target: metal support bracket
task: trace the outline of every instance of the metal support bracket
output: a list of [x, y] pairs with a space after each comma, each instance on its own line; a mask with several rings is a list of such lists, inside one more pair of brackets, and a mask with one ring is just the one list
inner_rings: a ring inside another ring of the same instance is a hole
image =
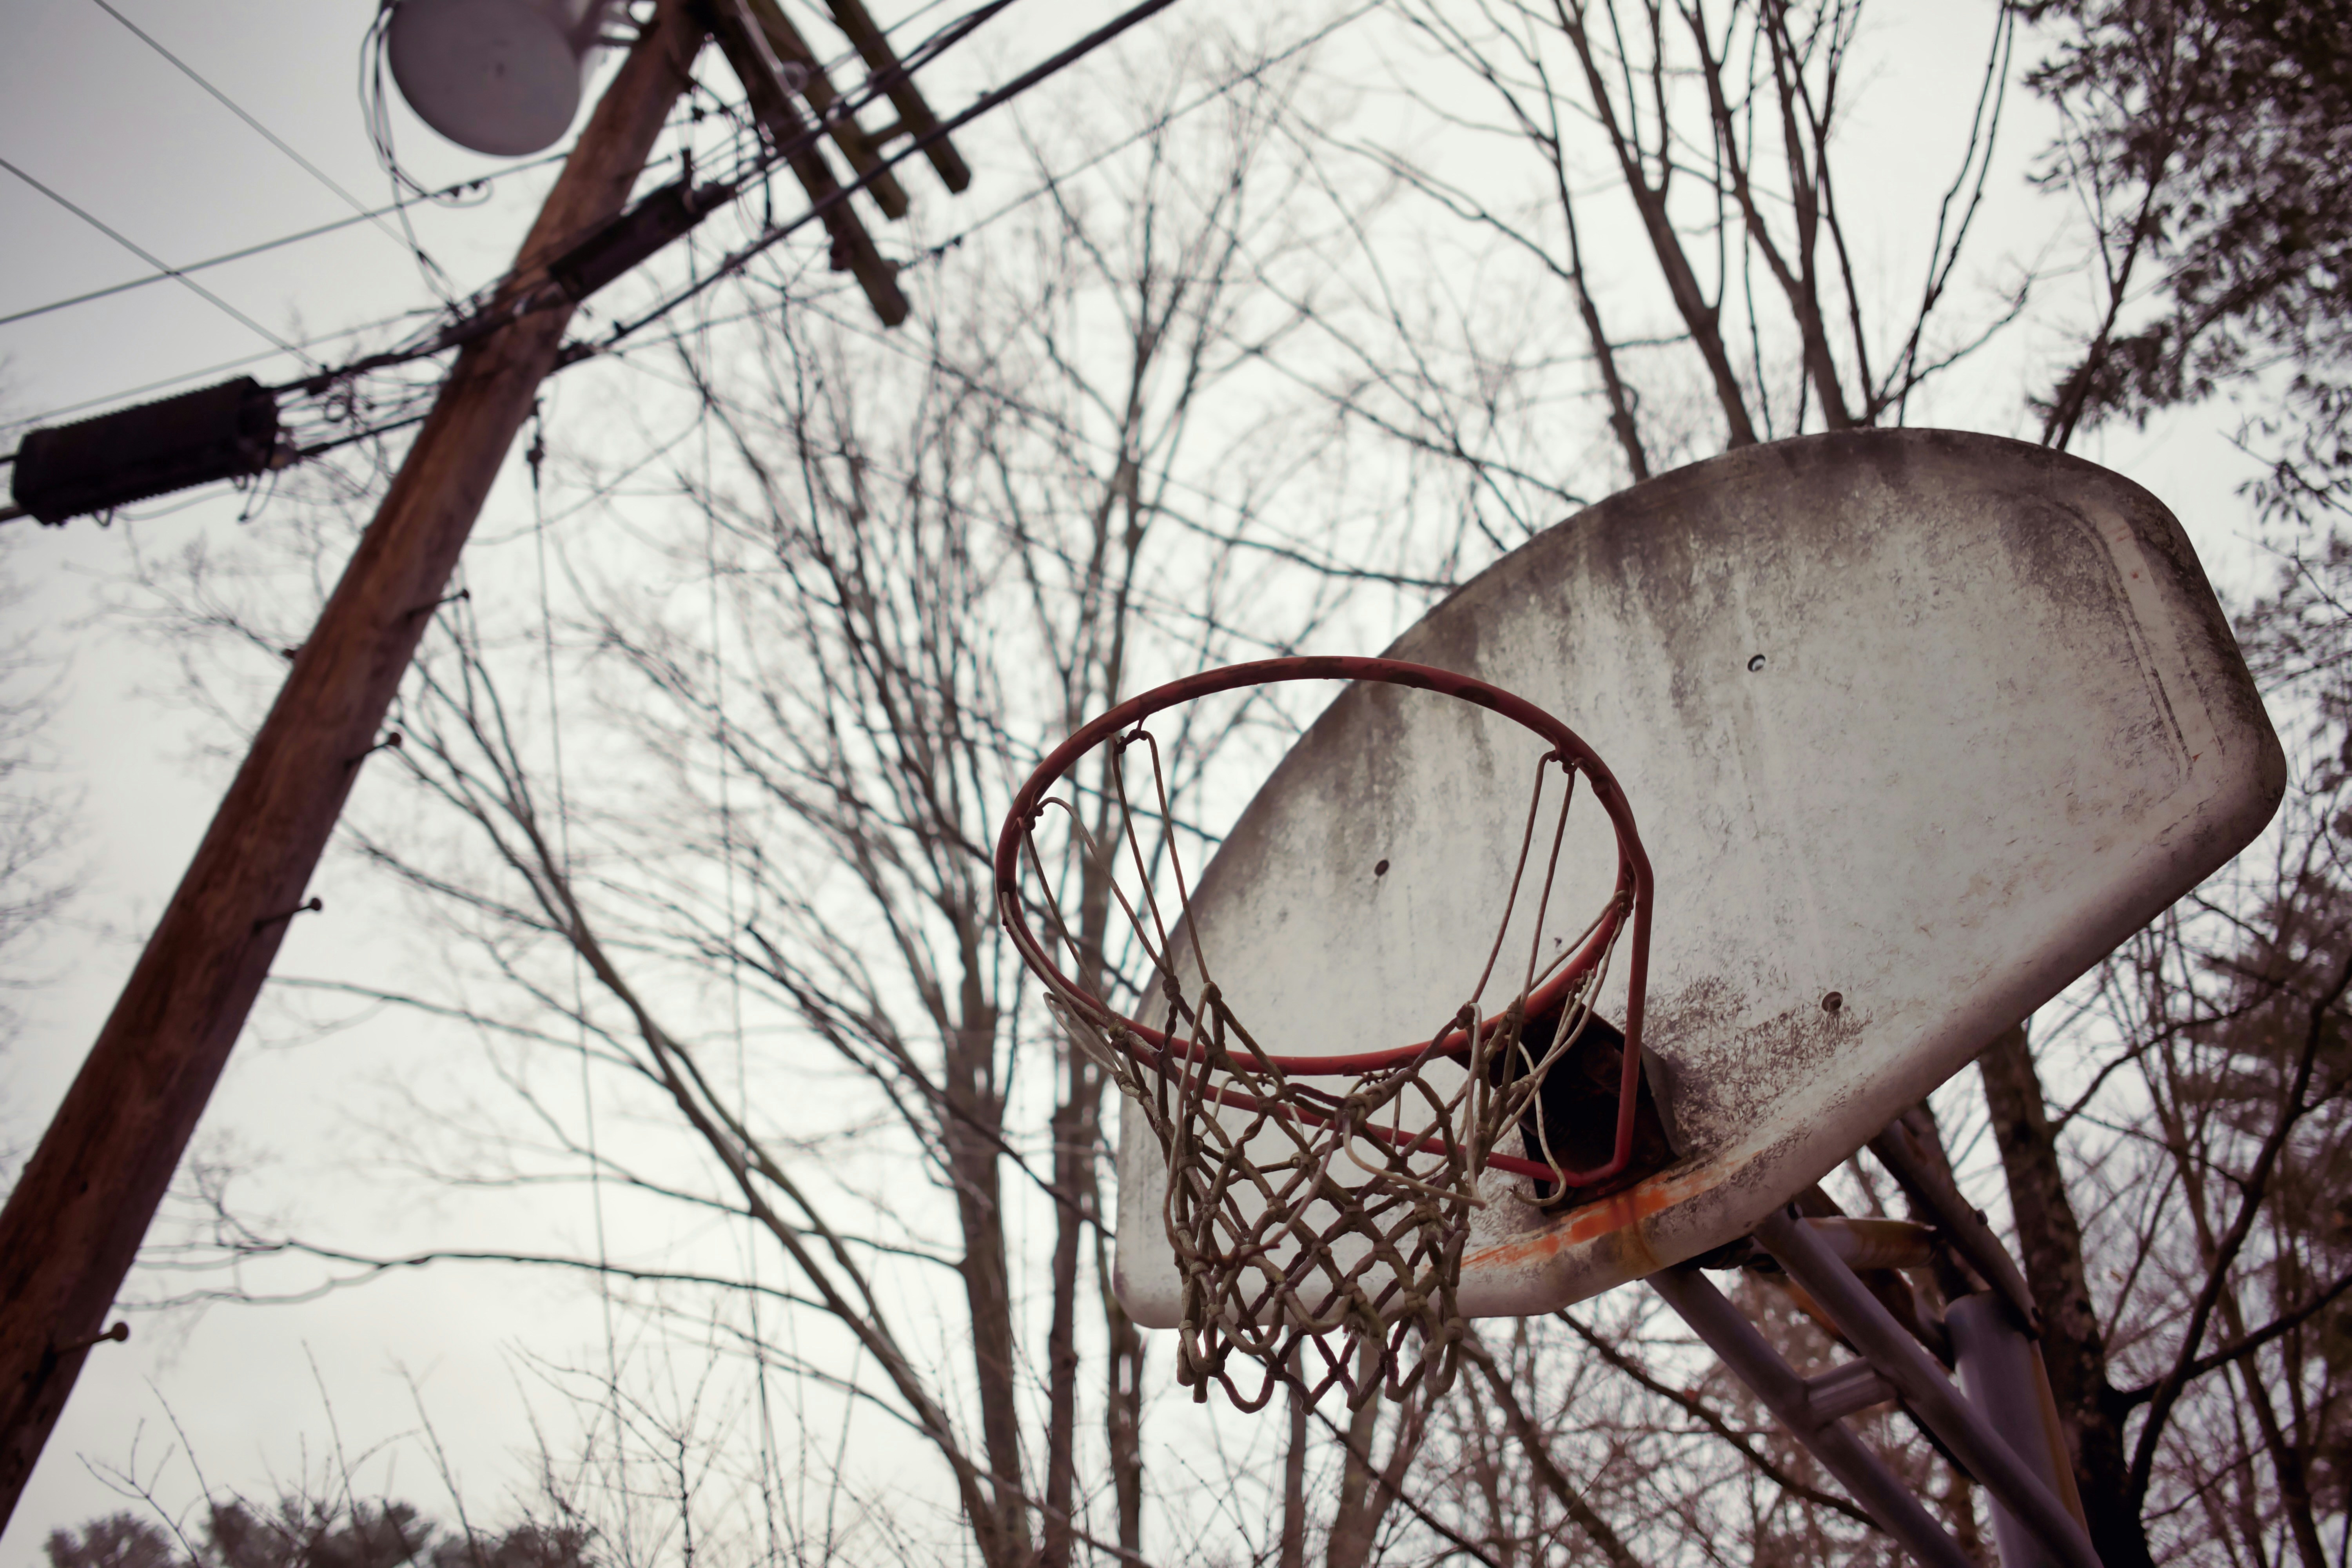
[[[1887, 1469], [1838, 1418], [1862, 1406], [1851, 1402], [1879, 1375], [1865, 1363], [1850, 1363], [1810, 1382], [1797, 1374], [1751, 1322], [1693, 1266], [1682, 1264], [1651, 1275], [1648, 1283], [1886, 1531], [1927, 1568], [1980, 1568], [1925, 1509], [1908, 1485]], [[1866, 1376], [1851, 1372], [1858, 1365]]]
[[1804, 1381], [1806, 1403], [1817, 1425], [1824, 1425], [1896, 1398], [1896, 1390], [1866, 1361], [1845, 1362], [1829, 1371]]
[[1930, 1213], [1953, 1247], [2007, 1303], [2030, 1338], [2038, 1338], [2042, 1331], [2032, 1295], [2016, 1264], [1978, 1210], [1965, 1200], [1935, 1162], [1930, 1161], [1904, 1121], [1899, 1118], [1868, 1143], [1874, 1154], [1915, 1202]]
[[[1946, 1320], [1957, 1353], [1957, 1372], [1969, 1399], [2038, 1474], [2055, 1484], [2058, 1499], [2079, 1521], [2084, 1516], [2056, 1406], [2038, 1346], [2016, 1327], [2002, 1301], [1993, 1293], [1976, 1293], [1951, 1303]], [[2058, 1561], [2021, 1521], [1996, 1500], [1992, 1509], [1993, 1531], [2004, 1568], [2053, 1568]]]
[[1951, 1209], [1980, 1229], [1962, 1251], [1995, 1289], [1951, 1302], [1947, 1318], [1965, 1396], [1856, 1274], [1855, 1268], [1906, 1266], [1922, 1245], [1923, 1227], [1878, 1221], [1807, 1220], [1783, 1210], [1758, 1228], [1755, 1237], [1860, 1357], [1809, 1379], [1797, 1373], [1747, 1318], [1690, 1264], [1651, 1275], [1651, 1286], [1889, 1534], [1927, 1568], [1957, 1568], [1972, 1561], [1912, 1492], [1841, 1424], [1843, 1417], [1897, 1397], [1989, 1493], [2002, 1568], [2101, 1568], [2086, 1531], [2039, 1349], [2021, 1328], [2016, 1302], [2023, 1283], [1990, 1230], [1922, 1161], [1913, 1170], [1920, 1183], [1943, 1187], [1930, 1208], [1944, 1221]]
[[1950, 1384], [1940, 1368], [1835, 1254], [1789, 1211], [1778, 1211], [1757, 1228], [1755, 1237], [1827, 1314], [1851, 1345], [1896, 1388], [1911, 1410], [2055, 1563], [2066, 1568], [2103, 1568], [2083, 1524], [1994, 1426]]

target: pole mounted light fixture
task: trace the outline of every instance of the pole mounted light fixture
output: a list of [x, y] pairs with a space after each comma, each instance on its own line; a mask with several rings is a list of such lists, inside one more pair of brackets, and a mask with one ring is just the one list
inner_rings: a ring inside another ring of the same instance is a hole
[[520, 156], [542, 151], [561, 140], [577, 116], [592, 57], [614, 6], [613, 0], [397, 0], [384, 36], [387, 58], [402, 96], [425, 124], [463, 148], [495, 156]]

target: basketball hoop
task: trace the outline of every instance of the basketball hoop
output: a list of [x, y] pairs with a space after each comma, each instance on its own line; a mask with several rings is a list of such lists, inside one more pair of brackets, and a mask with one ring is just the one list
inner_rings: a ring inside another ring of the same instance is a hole
[[[1014, 797], [993, 856], [998, 910], [1011, 939], [1075, 1043], [1102, 1065], [1148, 1122], [1167, 1164], [1164, 1225], [1184, 1286], [1178, 1378], [1203, 1400], [1213, 1381], [1243, 1410], [1259, 1409], [1283, 1384], [1316, 1399], [1340, 1386], [1351, 1404], [1451, 1386], [1467, 1327], [1454, 1298], [1481, 1175], [1489, 1169], [1529, 1179], [1531, 1200], [1559, 1205], [1625, 1172], [1633, 1160], [1652, 900], [1651, 871], [1622, 790], [1600, 757], [1560, 721], [1496, 686], [1435, 668], [1379, 658], [1298, 657], [1252, 662], [1188, 677], [1128, 700], [1087, 723], [1045, 760]], [[1336, 1055], [1270, 1050], [1228, 1006], [1197, 940], [1159, 742], [1142, 725], [1155, 714], [1227, 690], [1299, 680], [1356, 680], [1417, 689], [1487, 709], [1543, 741], [1518, 855], [1483, 963], [1466, 981], [1460, 1006], [1423, 1037], [1388, 1047]], [[1612, 1156], [1598, 1166], [1574, 1169], [1557, 1152], [1542, 1092], [1547, 1075], [1586, 1035], [1622, 938], [1627, 989]], [[1057, 952], [1083, 973], [1100, 970], [1057, 900], [1035, 832], [1057, 806], [1097, 895], [1115, 900], [1150, 973], [1134, 1005], [1161, 1021], [1134, 1016], [1066, 973]], [[1615, 840], [1616, 875], [1606, 901], [1551, 960], [1541, 947], [1579, 777], [1607, 816]], [[1498, 1007], [1489, 1000], [1515, 909], [1533, 895], [1528, 959]], [[1076, 802], [1048, 794], [1088, 754], [1107, 746], [1094, 832]], [[1141, 810], [1128, 797], [1129, 753], [1139, 745], [1148, 753], [1152, 789]], [[1559, 800], [1540, 879], [1528, 876], [1553, 773]], [[1237, 1387], [1226, 1367], [1236, 1350], [1264, 1369], [1254, 1394]], [[1527, 1159], [1496, 1149], [1510, 1132], [1524, 1137]], [[1161, 830], [1148, 855], [1138, 816]], [[1153, 864], [1163, 866], [1174, 907], [1161, 897]]]

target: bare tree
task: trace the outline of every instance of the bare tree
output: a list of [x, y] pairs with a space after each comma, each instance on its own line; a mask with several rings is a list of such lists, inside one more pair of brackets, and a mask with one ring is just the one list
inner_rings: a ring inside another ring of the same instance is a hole
[[[2016, 29], [2010, 12], [1993, 14], [1973, 119], [1927, 129], [1948, 169], [1916, 285], [1906, 293], [1860, 269], [1835, 150], [1847, 121], [1862, 13], [1859, 4], [1633, 5], [1480, 0], [1399, 7], [1410, 41], [1389, 97], [1414, 114], [1414, 138], [1370, 134], [1350, 121], [1313, 132], [1325, 178], [1358, 212], [1334, 237], [1333, 261], [1347, 287], [1327, 289], [1319, 319], [1335, 338], [1325, 396], [1463, 486], [1458, 536], [1471, 553], [1505, 548], [1617, 485], [1727, 447], [1815, 430], [1903, 422], [1914, 396], [2018, 317], [2026, 294], [1966, 299], [1960, 264], [1986, 193]], [[1394, 195], [1373, 210], [1343, 172], [1373, 168]]]
[[[45, 733], [58, 710], [63, 671], [58, 659], [38, 646], [30, 633], [17, 632], [0, 641], [0, 992], [17, 991], [37, 982], [26, 961], [43, 927], [57, 918], [75, 892], [79, 878], [68, 856], [77, 805], [69, 789], [59, 782]], [[0, 613], [23, 601], [26, 590], [0, 563]], [[13, 1010], [0, 1005], [0, 1044], [14, 1035], [17, 1021]], [[0, 1168], [15, 1163], [9, 1151], [0, 1148]]]
[[[727, 299], [753, 326], [725, 337], [688, 322], [632, 373], [684, 416], [652, 458], [609, 463], [557, 420], [532, 468], [551, 516], [578, 506], [638, 542], [555, 545], [570, 604], [543, 621], [455, 606], [403, 699], [402, 805], [363, 818], [354, 842], [454, 935], [448, 987], [381, 990], [481, 1030], [509, 1101], [439, 1173], [476, 1184], [593, 1181], [614, 1208], [615, 1249], [382, 1252], [329, 1234], [263, 1235], [219, 1205], [225, 1257], [299, 1260], [299, 1288], [459, 1257], [592, 1270], [659, 1332], [744, 1369], [754, 1494], [787, 1536], [833, 1542], [790, 1501], [789, 1465], [819, 1464], [908, 1552], [955, 1535], [990, 1565], [1140, 1558], [1151, 1504], [1181, 1552], [1292, 1563], [1892, 1562], [1894, 1545], [1640, 1292], [1485, 1333], [1476, 1365], [1446, 1399], [1271, 1418], [1242, 1452], [1234, 1424], [1151, 1405], [1145, 1342], [1109, 1289], [1102, 1073], [1053, 1027], [992, 925], [988, 862], [998, 815], [1043, 742], [1157, 677], [1345, 631], [1357, 647], [1581, 501], [1693, 457], [1798, 433], [1896, 423], [2024, 309], [2026, 287], [1964, 300], [1961, 262], [1987, 184], [2020, 19], [1990, 15], [1973, 118], [1951, 126], [1923, 268], [1885, 312], [1836, 156], [1863, 37], [1857, 5], [1403, 4], [1392, 14], [1433, 69], [1393, 96], [1490, 158], [1443, 160], [1372, 116], [1327, 115], [1285, 61], [1222, 60], [1214, 135], [1182, 117], [1185, 72], [1130, 78], [1132, 142], [1087, 145], [1079, 110], [1031, 125], [1041, 197], [1018, 218], [921, 258], [938, 275], [906, 340], [875, 341], [800, 275], [763, 272]], [[2352, 952], [2334, 858], [2342, 786], [2341, 561], [2315, 552], [2246, 624], [2284, 704], [2313, 716], [2294, 813], [2268, 853], [2168, 917], [1937, 1104], [1961, 1180], [2012, 1224], [2047, 1325], [2044, 1347], [2103, 1555], [2321, 1563], [2344, 1475], [2341, 998]], [[1267, 701], [1210, 709], [1170, 742], [1178, 771], [1213, 784], [1279, 752], [1297, 717]], [[1069, 845], [1055, 867], [1087, 984], [1129, 995], [1140, 983], [1088, 860]], [[1976, 1489], [1889, 1410], [1865, 1426], [1969, 1550], [1982, 1552]], [[597, 1387], [651, 1477], [685, 1496], [693, 1422], [622, 1419], [630, 1376], [608, 1366]], [[1830, 1347], [1792, 1300], [1752, 1278], [1736, 1290], [1800, 1365]], [[910, 1437], [921, 1475], [856, 1472], [845, 1445], [877, 1430]], [[1878, 1213], [1885, 1184], [1860, 1161], [1810, 1200]], [[667, 1239], [688, 1221], [759, 1240], [751, 1257]], [[2120, 301], [2138, 240], [2099, 220]], [[283, 639], [194, 598], [182, 606], [268, 647]], [[776, 1437], [770, 1401], [843, 1447]], [[1906, 1283], [1931, 1313], [1955, 1288], [1926, 1275]]]
[[[1312, 429], [1295, 442], [1260, 366], [1298, 316], [1261, 278], [1294, 247], [1276, 121], [1296, 68], [1202, 47], [1199, 67], [1132, 79], [1122, 142], [1051, 125], [1033, 139], [1039, 197], [981, 240], [931, 253], [933, 306], [890, 340], [870, 336], [793, 276], [748, 283], [758, 330], [713, 340], [683, 322], [647, 370], [685, 399], [694, 434], [660, 458], [670, 523], [644, 551], [573, 544], [560, 560], [577, 593], [561, 650], [467, 602], [448, 606], [397, 707], [404, 804], [352, 829], [359, 853], [407, 885], [459, 944], [453, 993], [386, 996], [487, 1029], [519, 1113], [441, 1173], [475, 1185], [586, 1179], [636, 1218], [617, 1247], [590, 1258], [530, 1247], [386, 1255], [335, 1236], [261, 1234], [221, 1201], [212, 1244], [186, 1262], [299, 1260], [341, 1279], [459, 1256], [594, 1269], [640, 1311], [745, 1358], [758, 1403], [786, 1402], [846, 1433], [879, 1423], [917, 1441], [980, 1561], [1007, 1567], [1139, 1554], [1145, 1531], [1144, 1342], [1110, 1292], [1102, 1216], [1103, 1075], [1035, 1005], [996, 927], [990, 854], [1009, 793], [1050, 741], [1150, 677], [1296, 644], [1353, 587], [1299, 561], [1294, 531], [1314, 514]], [[1097, 872], [1069, 856], [1087, 959], [1107, 988], [1130, 984]], [[767, 1260], [684, 1255], [661, 1240], [683, 1217], [753, 1229]], [[546, 510], [595, 481], [593, 453], [564, 462], [560, 426], [530, 456]], [[902, 1464], [860, 1482], [867, 1507], [919, 1510], [926, 1485]], [[1264, 704], [1203, 720], [1265, 735], [1259, 753], [1284, 743], [1296, 721]], [[271, 637], [226, 606], [184, 596], [181, 612], [266, 647]], [[1202, 76], [1229, 85], [1205, 117], [1179, 119]], [[789, 1492], [771, 1443], [760, 1488], [773, 1510]], [[575, 1055], [592, 1079], [588, 1117], [560, 1073]], [[1171, 753], [1197, 771], [1202, 747], [1180, 734]], [[1084, 156], [1103, 160], [1085, 180], [1053, 174]]]

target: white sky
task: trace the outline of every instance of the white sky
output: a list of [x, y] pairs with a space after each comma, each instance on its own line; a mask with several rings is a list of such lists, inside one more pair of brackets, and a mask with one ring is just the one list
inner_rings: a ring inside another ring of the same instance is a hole
[[[330, 1404], [352, 1452], [390, 1443], [386, 1488], [445, 1513], [447, 1502], [416, 1444], [406, 1369], [477, 1505], [495, 1513], [528, 1436], [523, 1353], [567, 1357], [596, 1336], [592, 1305], [572, 1284], [443, 1270], [298, 1307], [226, 1309], [169, 1321], [138, 1318], [131, 1344], [97, 1350], [0, 1550], [0, 1568], [37, 1563], [48, 1530], [125, 1505], [90, 1467], [135, 1467], [176, 1502], [194, 1487], [181, 1433], [211, 1481], [251, 1489], [320, 1472]], [[134, 536], [152, 550], [236, 531], [237, 498], [213, 494], [137, 509], [150, 520], [102, 531], [86, 519], [53, 531], [20, 520], [0, 534], [0, 560], [28, 594], [6, 616], [60, 659], [67, 700], [50, 740], [62, 787], [79, 790], [87, 891], [34, 963], [46, 983], [20, 1000], [25, 1028], [0, 1056], [0, 1150], [29, 1148], [110, 1004], [146, 925], [168, 896], [227, 777], [224, 738], [174, 706], [171, 660], [95, 605]], [[0, 59], [0, 154], [169, 262], [184, 263], [346, 216], [351, 209], [89, 0], [8, 0]], [[364, 136], [354, 86], [372, 1], [223, 0], [203, 7], [113, 0], [121, 10], [367, 205], [388, 195]], [[269, 346], [184, 288], [169, 283], [0, 327], [0, 419], [13, 423], [172, 377], [197, 386], [234, 372], [195, 374]], [[382, 1026], [289, 1051], [241, 1047], [196, 1146], [236, 1152], [289, 1179], [332, 1179], [315, 1137], [381, 1075], [397, 1073], [408, 1041]], [[283, 335], [325, 332], [431, 302], [414, 264], [373, 226], [363, 226], [200, 275], [204, 284]], [[1883, 56], [1852, 132], [1864, 176], [1914, 194], [1945, 172], [1906, 173], [1920, 127], [1970, 92], [1990, 8], [1914, 4], [1876, 14]], [[2243, 587], [2263, 572], [2231, 491], [2246, 469], [2202, 416], [2144, 433], [2118, 431], [2077, 448], [2144, 483], [2180, 512], [2223, 585]], [[147, 272], [143, 261], [0, 170], [0, 315]], [[490, 280], [503, 266], [551, 171], [504, 179], [482, 205], [415, 211], [419, 235], [463, 289]], [[400, 959], [405, 947], [331, 865], [316, 886], [329, 910], [298, 924], [278, 963], [281, 973]], [[2031, 256], [2053, 220], [2014, 180], [2039, 123], [2021, 97], [1998, 184], [2006, 235], [1978, 254]], [[999, 62], [1074, 36], [1115, 7], [1030, 2], [1030, 10], [976, 58]], [[2019, 434], [2021, 369], [1962, 379], [1974, 391], [1938, 411], [1945, 421]], [[397, 142], [417, 177], [435, 185], [505, 167], [442, 144], [402, 111]], [[927, 172], [907, 182], [942, 221], [990, 205], [984, 158], [982, 186], [951, 212]], [[959, 61], [928, 82], [935, 105], [959, 105], [982, 78]], [[247, 368], [266, 381], [289, 373], [282, 356]], [[492, 503], [512, 522], [519, 501], [510, 488]]]

